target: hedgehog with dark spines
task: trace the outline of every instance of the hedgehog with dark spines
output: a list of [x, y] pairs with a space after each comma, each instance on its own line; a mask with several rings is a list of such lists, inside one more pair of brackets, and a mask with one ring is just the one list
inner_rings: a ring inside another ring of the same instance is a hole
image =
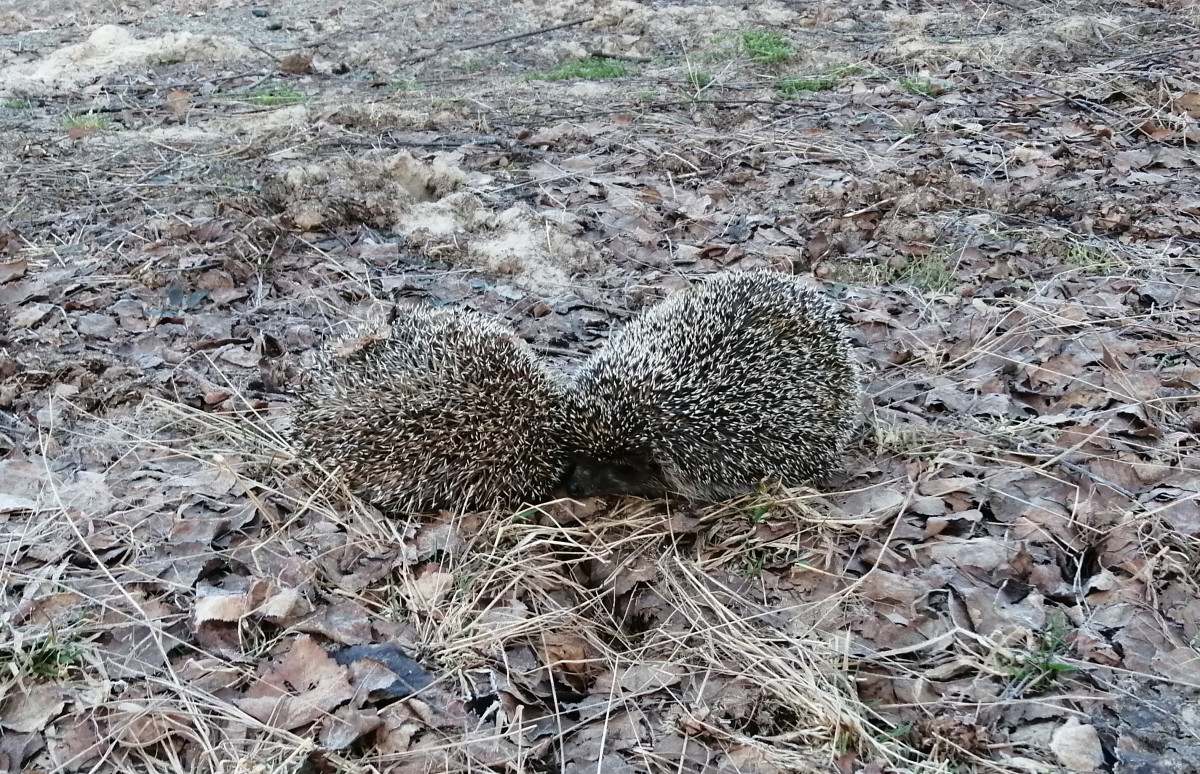
[[291, 437], [300, 457], [310, 459], [339, 474], [356, 494], [390, 512], [425, 512], [440, 509], [474, 511], [540, 501], [560, 481], [567, 462], [555, 430], [556, 410], [566, 390], [566, 381], [542, 362], [522, 339], [503, 324], [469, 311], [398, 308], [380, 336], [352, 336], [334, 342], [319, 352], [292, 409]]
[[826, 294], [806, 288], [798, 279], [778, 272], [721, 273], [654, 306], [617, 332], [580, 367], [563, 402], [561, 422], [574, 463], [565, 480], [571, 495], [626, 494], [654, 497], [673, 494], [696, 500], [717, 501], [745, 494], [765, 479], [793, 486], [824, 477], [835, 469], [845, 444], [855, 427], [859, 396], [859, 376], [845, 328], [839, 320], [837, 306]]

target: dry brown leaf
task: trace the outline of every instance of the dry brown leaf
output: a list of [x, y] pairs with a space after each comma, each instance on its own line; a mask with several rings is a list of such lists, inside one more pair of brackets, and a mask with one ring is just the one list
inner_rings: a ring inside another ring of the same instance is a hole
[[0, 263], [0, 284], [2, 284], [23, 277], [27, 271], [28, 265], [27, 259], [21, 258], [16, 260], [3, 263]]
[[117, 742], [126, 747], [146, 748], [163, 743], [175, 736], [193, 740], [197, 740], [196, 731], [191, 727], [192, 720], [186, 713], [159, 711], [143, 703], [127, 701], [117, 704], [110, 716], [110, 723], [116, 731]]
[[456, 579], [453, 574], [437, 571], [428, 571], [411, 580], [408, 586], [413, 592], [413, 602], [425, 609], [435, 607], [453, 590]]
[[167, 93], [164, 106], [169, 115], [176, 118], [181, 118], [187, 115], [191, 108], [190, 98], [191, 96], [189, 92], [182, 90], [172, 90]]
[[219, 621], [232, 622], [240, 620], [249, 612], [249, 604], [246, 594], [226, 594], [214, 593], [209, 595], [197, 597], [194, 602], [193, 611], [194, 620], [197, 624], [209, 621]]
[[544, 635], [541, 644], [541, 653], [543, 661], [556, 678], [580, 692], [585, 692], [599, 669], [599, 665], [595, 664], [590, 657], [591, 650], [586, 641], [572, 634], [551, 632]]
[[293, 641], [278, 663], [268, 664], [259, 678], [236, 703], [240, 708], [263, 723], [284, 729], [293, 729], [315, 721], [351, 699], [355, 693], [348, 681], [348, 669], [340, 666], [309, 636], [300, 636]]
[[687, 672], [681, 665], [664, 662], [652, 662], [648, 661], [632, 665], [620, 671], [616, 676], [616, 682], [627, 692], [638, 695], [679, 684]]
[[1099, 735], [1094, 726], [1081, 724], [1077, 717], [1071, 717], [1066, 723], [1055, 730], [1050, 743], [1050, 747], [1059, 763], [1072, 772], [1090, 772], [1099, 770], [1104, 765], [1105, 757]]
[[1176, 104], [1186, 113], [1193, 118], [1200, 118], [1200, 92], [1191, 91], [1179, 95], [1176, 99]]
[[19, 733], [29, 733], [42, 732], [50, 722], [60, 714], [65, 706], [67, 696], [59, 685], [32, 684], [23, 689], [19, 687], [11, 691], [0, 706], [0, 728]]
[[278, 62], [280, 71], [286, 74], [293, 75], [301, 75], [311, 73], [313, 70], [312, 66], [313, 54], [309, 52], [295, 52], [284, 57]]
[[319, 737], [322, 747], [333, 750], [343, 750], [368, 734], [383, 726], [383, 721], [375, 710], [362, 710], [343, 706], [322, 721]]

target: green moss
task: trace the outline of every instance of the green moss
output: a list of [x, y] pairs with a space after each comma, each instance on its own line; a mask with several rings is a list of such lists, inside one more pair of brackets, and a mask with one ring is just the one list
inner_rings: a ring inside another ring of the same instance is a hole
[[794, 51], [789, 41], [778, 33], [763, 31], [747, 31], [742, 33], [741, 39], [742, 45], [748, 56], [756, 62], [767, 64], [777, 63], [785, 61], [793, 56]]
[[625, 64], [618, 60], [604, 57], [591, 57], [585, 60], [577, 60], [560, 63], [554, 70], [547, 73], [529, 75], [526, 79], [553, 81], [572, 79], [595, 80], [621, 77], [627, 75], [629, 71]]
[[950, 90], [949, 86], [942, 82], [920, 77], [903, 77], [899, 79], [900, 85], [906, 90], [914, 94], [930, 98], [939, 96]]
[[1105, 274], [1124, 265], [1120, 257], [1111, 251], [1082, 244], [1075, 244], [1068, 249], [1064, 257], [1065, 262], [1076, 267], [1086, 274]]
[[108, 128], [111, 124], [110, 120], [106, 115], [91, 113], [83, 114], [67, 114], [62, 120], [62, 126], [66, 129], [78, 129], [94, 131], [100, 131]]
[[779, 79], [776, 83], [776, 89], [783, 97], [794, 97], [802, 93], [829, 90], [837, 85], [838, 79], [827, 76], [817, 77], [791, 77]]
[[245, 95], [243, 100], [252, 104], [263, 106], [291, 105], [300, 103], [305, 100], [305, 96], [302, 92], [287, 84], [274, 84], [256, 90]]

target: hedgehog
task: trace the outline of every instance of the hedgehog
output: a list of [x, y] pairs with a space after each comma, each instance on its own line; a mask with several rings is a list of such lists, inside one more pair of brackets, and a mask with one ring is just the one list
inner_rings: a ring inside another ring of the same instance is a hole
[[723, 273], [661, 302], [612, 335], [606, 345], [581, 364], [560, 407], [564, 441], [574, 462], [563, 480], [570, 495], [623, 494], [656, 497], [672, 494], [699, 501], [719, 501], [746, 494], [766, 479], [793, 486], [824, 477], [837, 466], [843, 448], [855, 427], [860, 387], [852, 347], [834, 302], [823, 293], [805, 288], [797, 278], [774, 271]]
[[304, 389], [293, 404], [291, 437], [299, 455], [338, 472], [356, 494], [390, 512], [426, 512], [441, 509], [476, 511], [538, 501], [559, 483], [568, 463], [555, 430], [558, 406], [566, 392], [567, 380], [544, 363], [525, 342], [503, 324], [468, 310], [397, 309], [379, 335], [360, 333], [337, 341], [318, 352], [304, 378]]

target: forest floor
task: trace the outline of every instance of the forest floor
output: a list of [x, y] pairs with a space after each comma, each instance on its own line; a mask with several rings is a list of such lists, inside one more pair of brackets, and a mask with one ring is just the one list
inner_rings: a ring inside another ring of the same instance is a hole
[[[1200, 755], [1200, 71], [1200, 8], [1189, 0], [685, 3], [615, 1], [364, 3], [292, 0], [252, 7], [229, 0], [29, 0], [0, 7], [0, 771], [366, 772], [1195, 772]], [[533, 345], [568, 369], [635, 312], [702, 274], [760, 266], [809, 275], [843, 299], [867, 380], [864, 427], [834, 481], [717, 505], [621, 500], [560, 501], [522, 512], [388, 517], [304, 475], [278, 434], [301, 355], [346, 321], [372, 318], [397, 301], [461, 305], [505, 318]]]

